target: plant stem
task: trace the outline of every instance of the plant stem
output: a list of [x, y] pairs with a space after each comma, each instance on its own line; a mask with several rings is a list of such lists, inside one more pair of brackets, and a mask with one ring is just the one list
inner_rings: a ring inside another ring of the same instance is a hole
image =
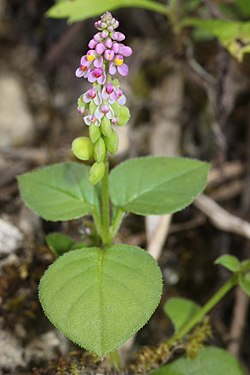
[[102, 230], [102, 226], [101, 221], [100, 212], [97, 213], [94, 209], [92, 212], [92, 214], [96, 228], [98, 235], [101, 236]]
[[171, 347], [190, 331], [194, 326], [200, 322], [201, 322], [204, 317], [222, 298], [237, 284], [238, 280], [238, 274], [233, 274], [229, 280], [223, 285], [195, 315], [178, 331], [168, 340], [168, 345]]
[[113, 368], [117, 368], [115, 369], [121, 370], [122, 367], [121, 366], [120, 356], [118, 351], [117, 350], [115, 351], [110, 353], [109, 356], [110, 363], [112, 367]]
[[119, 229], [123, 219], [124, 215], [124, 211], [122, 209], [118, 208], [115, 214], [112, 222], [111, 231], [112, 238], [114, 238], [116, 235]]
[[101, 191], [102, 211], [102, 242], [105, 247], [111, 243], [110, 228], [110, 215], [109, 194], [109, 180], [108, 182], [109, 175], [108, 177], [109, 169], [109, 164], [107, 159], [105, 162], [105, 171], [104, 176], [102, 180]]

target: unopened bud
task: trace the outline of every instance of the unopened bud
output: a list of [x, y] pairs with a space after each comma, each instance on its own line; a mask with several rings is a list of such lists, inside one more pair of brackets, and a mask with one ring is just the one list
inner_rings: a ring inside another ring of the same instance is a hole
[[90, 169], [89, 174], [89, 181], [92, 185], [96, 185], [103, 177], [105, 172], [105, 166], [104, 162], [96, 163], [98, 162], [94, 163]]
[[105, 143], [102, 137], [100, 137], [98, 141], [95, 143], [94, 148], [94, 159], [98, 162], [100, 162], [104, 160], [106, 155], [106, 148]]
[[117, 124], [118, 126], [122, 126], [126, 124], [127, 124], [128, 120], [129, 122], [130, 117], [130, 113], [129, 109], [125, 106], [121, 106], [120, 111], [119, 119]]
[[114, 102], [112, 105], [112, 108], [114, 112], [114, 116], [119, 118], [120, 114], [120, 111], [121, 107], [118, 102]]
[[119, 143], [119, 139], [118, 136], [114, 130], [112, 128], [112, 132], [109, 138], [107, 137], [105, 137], [105, 142], [107, 150], [113, 155], [117, 152]]
[[92, 142], [92, 143], [96, 143], [100, 137], [101, 136], [101, 132], [99, 127], [95, 126], [95, 125], [93, 122], [89, 127], [89, 135]]
[[89, 105], [89, 112], [91, 115], [95, 115], [94, 114], [97, 108], [97, 106], [94, 102], [92, 99]]
[[72, 151], [73, 153], [78, 159], [83, 160], [88, 160], [93, 159], [94, 153], [94, 147], [91, 141], [88, 137], [77, 137], [72, 143]]
[[101, 125], [101, 131], [104, 136], [109, 137], [112, 133], [112, 129], [110, 120], [105, 116], [102, 118]]

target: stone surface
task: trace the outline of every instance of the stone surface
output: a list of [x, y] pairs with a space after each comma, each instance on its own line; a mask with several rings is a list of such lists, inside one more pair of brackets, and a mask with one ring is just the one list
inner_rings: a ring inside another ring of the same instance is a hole
[[26, 97], [25, 92], [18, 78], [14, 76], [6, 76], [2, 74], [0, 77], [0, 91], [2, 95], [2, 98], [0, 102], [0, 130], [1, 134], [0, 141], [0, 148], [25, 145], [30, 143], [33, 138], [34, 133], [32, 116], [26, 103]]
[[2, 218], [0, 218], [0, 257], [2, 257], [10, 254], [20, 247], [21, 244], [23, 240], [23, 235], [19, 230], [19, 229], [12, 224], [6, 220]]
[[15, 374], [16, 369], [20, 366], [24, 366], [23, 351], [22, 347], [18, 339], [17, 339], [7, 331], [0, 330], [0, 351], [1, 355], [0, 366], [0, 373], [7, 374]]

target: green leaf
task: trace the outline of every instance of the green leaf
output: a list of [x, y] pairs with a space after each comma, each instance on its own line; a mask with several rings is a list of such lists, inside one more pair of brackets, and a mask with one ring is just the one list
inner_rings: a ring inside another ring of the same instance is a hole
[[224, 266], [227, 269], [233, 272], [236, 272], [240, 270], [240, 262], [235, 256], [229, 255], [223, 255], [216, 259], [217, 260], [213, 263]]
[[106, 11], [110, 11], [121, 8], [131, 7], [142, 8], [155, 11], [164, 14], [168, 14], [168, 10], [166, 6], [157, 1], [149, 0], [107, 0], [103, 1], [97, 0], [64, 0], [57, 3], [48, 10], [47, 16], [54, 18], [68, 18], [70, 22], [74, 22], [87, 19], [96, 16], [100, 15]]
[[56, 256], [59, 256], [68, 251], [71, 250], [74, 243], [74, 242], [69, 236], [56, 232], [52, 233], [50, 233], [50, 234], [46, 236], [46, 241], [49, 248], [53, 251]]
[[39, 169], [29, 173], [26, 173], [18, 177], [19, 186], [23, 200], [29, 208], [42, 217], [47, 220], [54, 221], [61, 221], [75, 219], [81, 217], [90, 212], [95, 208], [98, 208], [98, 197], [95, 189], [88, 181], [88, 167], [82, 164], [72, 163], [66, 163], [62, 164], [57, 164]]
[[64, 234], [56, 232], [54, 232], [46, 236], [46, 241], [49, 248], [53, 251], [56, 256], [60, 256], [66, 252], [76, 249], [81, 249], [88, 246], [82, 242], [78, 243], [68, 236]]
[[153, 375], [213, 375], [244, 375], [243, 371], [240, 365], [236, 359], [227, 352], [219, 348], [213, 347], [210, 347], [201, 349], [197, 357], [193, 359], [187, 358], [182, 358], [175, 361], [151, 373]]
[[57, 259], [48, 269], [41, 280], [39, 288], [39, 297], [45, 313], [51, 322], [65, 335], [82, 347], [101, 356], [116, 349], [146, 323], [158, 305], [162, 290], [162, 280], [160, 270], [155, 260], [150, 255], [140, 248], [126, 245], [114, 245], [104, 249], [91, 248], [69, 252]]
[[230, 21], [214, 19], [204, 19], [188, 18], [183, 21], [183, 26], [195, 26], [200, 28], [206, 31], [211, 33], [214, 37], [218, 38], [221, 44], [240, 62], [242, 61], [245, 53], [250, 53], [250, 22]]
[[239, 284], [243, 291], [250, 297], [250, 272], [249, 272], [245, 274], [240, 274], [239, 277]]
[[165, 303], [164, 307], [164, 311], [169, 318], [173, 324], [176, 331], [180, 329], [186, 323], [200, 310], [200, 306], [194, 302], [190, 300], [183, 298], [172, 297]]
[[141, 157], [143, 158], [132, 159], [125, 162], [113, 169], [110, 175], [110, 194], [113, 204], [120, 207], [125, 211], [129, 211], [141, 215], [159, 215], [171, 213], [178, 211], [189, 205], [204, 188], [206, 183], [209, 166], [207, 163], [185, 158], [149, 157]]

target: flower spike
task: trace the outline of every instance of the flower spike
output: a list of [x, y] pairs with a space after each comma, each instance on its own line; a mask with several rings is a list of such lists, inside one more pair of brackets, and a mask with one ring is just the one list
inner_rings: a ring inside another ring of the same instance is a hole
[[[118, 79], [113, 78], [116, 73], [127, 77], [129, 70], [128, 66], [124, 60], [132, 54], [132, 48], [121, 43], [125, 40], [125, 35], [117, 30], [119, 23], [110, 12], [105, 12], [95, 24], [98, 31], [90, 41], [88, 45], [89, 49], [87, 53], [81, 57], [80, 64], [75, 73], [77, 77], [86, 79], [93, 85], [86, 92], [82, 94], [78, 100], [78, 112], [83, 115], [83, 120], [85, 124], [89, 126], [90, 134], [90, 140], [95, 150], [99, 150], [101, 144], [101, 161], [100, 158], [100, 152], [93, 152], [95, 163], [90, 171], [90, 179], [91, 183], [95, 184], [102, 179], [103, 175], [102, 161], [106, 158], [107, 151], [112, 154], [116, 153], [118, 146], [118, 138], [113, 128], [116, 125], [121, 126], [126, 124], [130, 117], [129, 109], [125, 106], [126, 98], [121, 89]], [[73, 152], [77, 158], [80, 152], [75, 152], [76, 148], [74, 143]], [[93, 131], [96, 126], [99, 130]], [[89, 154], [83, 152], [84, 155]]]

